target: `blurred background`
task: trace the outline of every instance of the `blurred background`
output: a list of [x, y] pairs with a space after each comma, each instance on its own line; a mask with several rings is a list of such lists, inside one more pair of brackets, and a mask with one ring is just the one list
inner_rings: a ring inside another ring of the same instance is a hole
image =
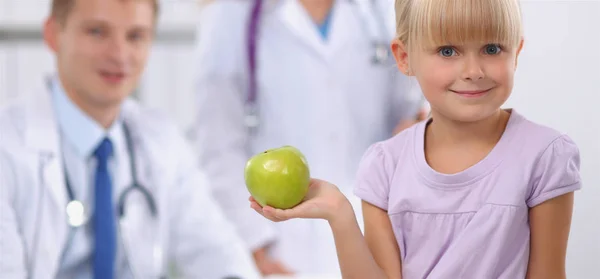
[[[534, 121], [552, 126], [569, 134], [580, 147], [582, 159], [581, 172], [583, 179], [583, 190], [576, 193], [575, 209], [568, 254], [568, 279], [600, 279], [598, 268], [600, 261], [600, 108], [600, 33], [600, 1], [550, 0], [524, 1], [522, 3], [524, 13], [525, 35], [525, 45], [519, 63], [514, 93], [505, 107], [514, 107]], [[166, 111], [183, 130], [191, 125], [194, 115], [192, 98], [193, 94], [194, 65], [190, 62], [195, 50], [195, 41], [199, 10], [198, 1], [187, 0], [164, 0], [162, 4], [159, 31], [143, 81], [135, 95], [143, 104]], [[41, 25], [49, 9], [49, 0], [0, 0], [0, 105], [29, 91], [32, 81], [41, 79], [53, 69], [53, 59], [41, 39]]]
[[[193, 71], [194, 65], [190, 63], [190, 58], [194, 54], [196, 31], [199, 12], [199, 0], [162, 0], [161, 5], [161, 13], [158, 33], [143, 81], [135, 95], [146, 105], [163, 109], [169, 112], [182, 127], [190, 125], [192, 118], [192, 104], [189, 100], [193, 89]], [[0, 0], [0, 105], [20, 93], [25, 94], [30, 91], [33, 84], [28, 80], [39, 80], [52, 71], [54, 66], [53, 57], [44, 44], [41, 37], [41, 26], [49, 11], [51, 0]]]

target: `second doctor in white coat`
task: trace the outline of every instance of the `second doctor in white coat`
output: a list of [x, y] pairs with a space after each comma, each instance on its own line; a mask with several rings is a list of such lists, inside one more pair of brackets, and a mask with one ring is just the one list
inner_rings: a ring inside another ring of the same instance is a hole
[[[240, 232], [254, 252], [256, 262], [263, 274], [292, 272], [304, 275], [340, 275], [334, 242], [327, 224], [313, 220], [295, 220], [276, 224], [268, 223], [247, 206], [248, 192], [243, 181], [243, 171], [246, 160], [252, 155], [274, 147], [293, 145], [304, 153], [309, 163], [312, 177], [330, 179], [350, 198], [354, 175], [361, 156], [369, 145], [392, 135], [397, 127], [410, 125], [423, 116], [423, 104], [419, 90], [394, 68], [393, 59], [382, 54], [380, 50], [388, 50], [394, 33], [393, 1], [305, 0], [263, 0], [256, 39], [257, 83], [256, 106], [259, 126], [249, 130], [246, 124], [249, 95], [249, 26], [256, 1], [216, 0], [203, 7], [199, 29], [197, 72], [198, 115], [193, 136], [198, 146], [201, 162], [215, 182], [214, 192], [220, 203], [226, 205], [226, 214], [235, 221]], [[360, 215], [360, 201], [354, 198], [355, 211]]]
[[[15, 279], [80, 278], [157, 278], [173, 271], [184, 278], [222, 279], [227, 278], [260, 278], [244, 245], [211, 197], [206, 177], [199, 170], [185, 140], [167, 119], [127, 98], [134, 88], [144, 67], [150, 47], [156, 16], [156, 1], [86, 0], [53, 0], [53, 13], [44, 28], [45, 41], [56, 54], [57, 76], [49, 81], [31, 80], [40, 85], [34, 92], [0, 110], [0, 278]], [[68, 214], [67, 204], [72, 200], [67, 189], [67, 180], [76, 199], [87, 205], [93, 220], [80, 228], [69, 228], [82, 216]], [[139, 189], [129, 192], [124, 203], [119, 200], [127, 188], [133, 185], [134, 178], [151, 194], [158, 215], [152, 216], [150, 204]], [[100, 157], [97, 146], [110, 146], [109, 141], [114, 147], [108, 162]], [[124, 216], [119, 218], [118, 204], [124, 204]], [[106, 206], [98, 210], [100, 203]]]

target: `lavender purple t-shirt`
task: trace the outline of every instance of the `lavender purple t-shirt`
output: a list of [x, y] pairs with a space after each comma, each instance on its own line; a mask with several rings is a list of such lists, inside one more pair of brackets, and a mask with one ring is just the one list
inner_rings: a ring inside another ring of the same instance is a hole
[[528, 218], [528, 210], [547, 200], [581, 188], [579, 172], [580, 158], [578, 148], [569, 137], [550, 128], [531, 122], [513, 109], [506, 128], [498, 143], [484, 159], [468, 169], [455, 174], [442, 174], [432, 169], [426, 161], [424, 153], [424, 136], [426, 121], [422, 122], [388, 140], [374, 144], [365, 153], [358, 172], [355, 194], [365, 201], [387, 211], [400, 249], [403, 273], [403, 279], [492, 278], [525, 278], [529, 255], [530, 232]]

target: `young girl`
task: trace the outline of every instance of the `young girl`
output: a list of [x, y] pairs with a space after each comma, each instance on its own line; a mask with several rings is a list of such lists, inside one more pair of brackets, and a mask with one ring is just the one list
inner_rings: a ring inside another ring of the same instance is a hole
[[251, 198], [251, 207], [274, 222], [294, 218], [318, 218], [327, 220], [333, 232], [343, 278], [435, 278], [565, 278], [565, 258], [573, 205], [573, 191], [580, 189], [579, 165], [580, 161], [578, 148], [569, 137], [550, 128], [530, 122], [515, 110], [500, 108], [510, 95], [518, 56], [523, 44], [519, 0], [397, 0], [396, 7], [398, 36], [392, 46], [398, 66], [404, 73], [416, 77], [432, 109], [430, 119], [413, 126], [390, 139], [373, 145], [367, 150], [362, 160], [354, 193], [362, 199], [365, 224], [364, 239], [346, 198], [330, 183], [313, 178], [306, 200], [295, 208], [283, 210], [260, 206]]

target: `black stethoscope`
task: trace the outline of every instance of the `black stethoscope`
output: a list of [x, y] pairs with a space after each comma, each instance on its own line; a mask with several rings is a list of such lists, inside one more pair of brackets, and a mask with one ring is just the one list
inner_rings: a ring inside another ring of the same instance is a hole
[[[124, 190], [120, 195], [117, 202], [117, 215], [118, 219], [117, 226], [120, 234], [125, 237], [123, 234], [124, 220], [126, 216], [125, 207], [127, 198], [132, 192], [137, 191], [144, 197], [154, 225], [158, 225], [158, 214], [155, 200], [149, 190], [140, 183], [137, 177], [137, 167], [135, 157], [136, 156], [132, 138], [128, 127], [124, 122], [122, 125], [126, 141], [126, 145], [129, 157], [129, 161], [132, 180], [132, 184]], [[83, 202], [75, 198], [73, 189], [66, 173], [65, 167], [65, 182], [69, 201], [66, 208], [67, 221], [70, 227], [70, 232], [66, 247], [70, 247], [77, 229], [82, 227], [87, 224], [91, 216], [90, 211], [86, 209]], [[157, 278], [167, 278], [162, 272], [163, 255], [161, 246], [157, 237], [157, 232], [153, 232], [152, 247], [151, 256], [153, 260], [153, 266], [160, 274]], [[123, 241], [124, 255], [128, 263], [129, 268], [134, 277], [140, 274], [134, 267], [130, 259], [131, 257], [129, 244]], [[158, 228], [152, 228], [149, 230], [158, 230]]]
[[[153, 258], [153, 266], [156, 270], [159, 278], [167, 278], [163, 273], [163, 251], [157, 236], [158, 216], [157, 206], [154, 198], [148, 189], [141, 184], [137, 177], [137, 167], [135, 157], [135, 152], [132, 137], [128, 126], [124, 122], [122, 125], [124, 133], [131, 170], [132, 184], [123, 191], [119, 197], [117, 207], [118, 218], [117, 227], [122, 237], [124, 237], [122, 228], [126, 225], [124, 219], [126, 219], [125, 205], [128, 195], [136, 190], [143, 195], [152, 219], [151, 222], [155, 227], [150, 229], [153, 233], [151, 257]], [[64, 177], [68, 198], [68, 202], [65, 211], [68, 225], [70, 229], [66, 243], [63, 247], [61, 258], [61, 262], [72, 243], [76, 230], [86, 225], [91, 217], [83, 202], [75, 198], [72, 186], [69, 180], [66, 171], [64, 167]], [[129, 245], [127, 241], [123, 241], [124, 256], [128, 263], [129, 268], [134, 277], [139, 277], [140, 271], [136, 269], [131, 261]], [[45, 83], [48, 91], [52, 93], [54, 78], [51, 76], [45, 76]], [[44, 168], [51, 159], [52, 155], [47, 155], [43, 157], [40, 167], [40, 174], [42, 174]], [[28, 263], [28, 270], [34, 271], [36, 262], [32, 257]], [[33, 251], [37, 251], [37, 242], [40, 230], [37, 229], [33, 246]], [[41, 194], [39, 203], [40, 205], [43, 197]], [[39, 216], [36, 223], [40, 222]]]
[[[144, 198], [151, 216], [152, 222], [154, 226], [158, 226], [158, 214], [155, 200], [149, 190], [140, 183], [137, 177], [137, 167], [135, 157], [136, 156], [132, 139], [131, 134], [127, 125], [124, 122], [122, 125], [126, 141], [132, 180], [132, 184], [124, 190], [120, 195], [117, 202], [117, 215], [118, 219], [117, 226], [120, 234], [124, 237], [123, 233], [124, 221], [126, 218], [125, 206], [127, 198], [132, 192], [138, 191]], [[91, 211], [87, 210], [84, 204], [81, 200], [76, 199], [65, 168], [65, 183], [69, 200], [66, 207], [67, 222], [70, 228], [70, 231], [66, 247], [68, 248], [63, 251], [63, 257], [73, 240], [76, 230], [87, 224], [91, 217]], [[151, 256], [153, 260], [153, 266], [159, 274], [157, 278], [167, 278], [162, 272], [163, 254], [156, 231], [151, 234], [153, 234]], [[130, 260], [131, 257], [129, 244], [123, 241], [124, 255], [128, 263], [129, 268], [134, 277], [141, 273], [134, 268], [133, 264]], [[158, 230], [158, 228], [151, 228], [150, 230]], [[136, 249], [136, 247], [131, 248]]]
[[[157, 219], [157, 209], [155, 200], [150, 191], [139, 182], [137, 175], [137, 166], [135, 158], [136, 154], [131, 133], [127, 124], [123, 121], [122, 126], [126, 142], [126, 146], [129, 158], [130, 169], [132, 180], [132, 185], [126, 188], [119, 197], [117, 205], [117, 211], [119, 220], [122, 220], [125, 216], [125, 205], [127, 196], [135, 190], [138, 190], [144, 197], [152, 217]], [[82, 201], [75, 199], [73, 188], [69, 180], [66, 172], [67, 168], [64, 166], [64, 175], [68, 199], [69, 200], [66, 207], [67, 222], [72, 229], [75, 229], [87, 224], [91, 216], [91, 215], [85, 207]], [[48, 75], [45, 79], [47, 89], [51, 92], [53, 89], [54, 78]]]
[[[249, 81], [248, 92], [245, 107], [245, 125], [251, 133], [255, 132], [259, 125], [260, 121], [258, 107], [256, 103], [256, 96], [258, 95], [256, 52], [260, 18], [262, 14], [264, 0], [254, 0], [247, 29], [246, 53], [248, 61]], [[369, 0], [371, 12], [374, 16], [379, 34], [374, 34], [369, 27], [370, 22], [365, 14], [360, 9], [359, 5], [356, 0], [352, 0], [361, 20], [361, 25], [366, 33], [370, 35], [372, 42], [372, 64], [387, 65], [386, 62], [390, 61], [391, 55], [389, 40], [385, 40], [388, 36], [387, 28], [380, 10], [377, 6], [375, 0]]]
[[[117, 205], [118, 223], [118, 228], [122, 235], [123, 220], [126, 218], [125, 205], [128, 195], [137, 190], [144, 198], [151, 216], [153, 222], [155, 226], [148, 229], [153, 232], [152, 248], [151, 255], [153, 259], [152, 266], [157, 272], [157, 278], [163, 279], [167, 277], [163, 270], [163, 251], [158, 238], [158, 211], [155, 199], [149, 190], [140, 183], [137, 176], [136, 154], [131, 133], [127, 124], [123, 121], [122, 126], [126, 143], [126, 148], [128, 153], [132, 182], [119, 196]], [[70, 233], [68, 237], [67, 244], [61, 258], [64, 258], [65, 253], [70, 246], [76, 230], [87, 224], [91, 217], [83, 202], [75, 198], [73, 189], [65, 169], [64, 175], [67, 194], [69, 200], [66, 207], [67, 222], [70, 228]], [[124, 255], [131, 273], [134, 278], [139, 278], [142, 272], [136, 271], [130, 259], [130, 250], [126, 241], [123, 241]], [[50, 91], [52, 89], [52, 78], [46, 77], [46, 83]], [[31, 261], [29, 264], [30, 268], [29, 270], [33, 270], [35, 262]], [[241, 279], [238, 277], [234, 276], [223, 279]]]

